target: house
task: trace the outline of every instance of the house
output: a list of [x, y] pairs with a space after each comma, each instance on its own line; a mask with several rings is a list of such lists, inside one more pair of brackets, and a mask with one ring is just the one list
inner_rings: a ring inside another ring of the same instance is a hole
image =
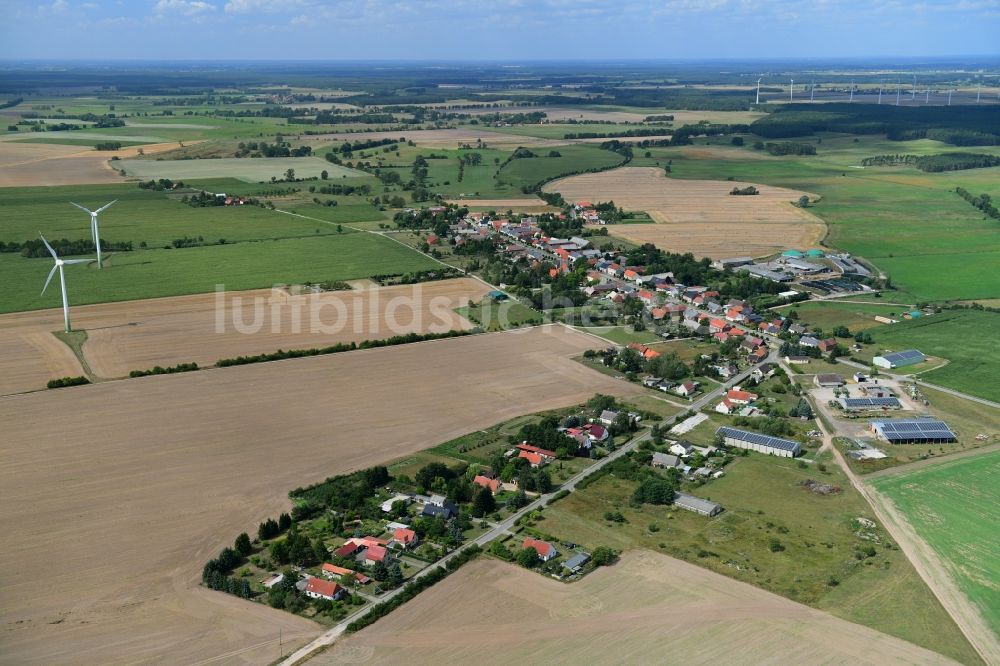
[[824, 339], [819, 342], [818, 347], [822, 352], [827, 353], [833, 350], [837, 347], [837, 343], [836, 339], [831, 337], [831, 338]]
[[590, 560], [590, 555], [585, 552], [580, 552], [571, 557], [562, 564], [562, 567], [572, 573], [578, 573]]
[[602, 442], [608, 439], [609, 435], [608, 431], [604, 426], [596, 424], [587, 424], [581, 427], [584, 431], [593, 442]]
[[537, 467], [543, 464], [550, 462], [556, 458], [556, 452], [540, 448], [526, 443], [522, 443], [515, 446], [519, 453], [518, 457], [527, 459], [532, 467]]
[[415, 546], [418, 542], [418, 537], [415, 531], [409, 528], [397, 528], [393, 535], [393, 542], [405, 549]]
[[618, 416], [618, 412], [611, 410], [603, 410], [598, 419], [601, 423], [607, 426], [610, 426]]
[[692, 380], [688, 380], [677, 387], [674, 392], [684, 397], [689, 397], [698, 392], [699, 382]]
[[844, 380], [839, 374], [833, 373], [823, 373], [816, 375], [814, 381], [817, 386], [827, 388], [844, 386], [845, 382]]
[[890, 353], [874, 357], [872, 363], [876, 366], [881, 368], [890, 369], [907, 366], [922, 362], [926, 359], [925, 355], [914, 349]]
[[641, 343], [632, 342], [628, 344], [628, 348], [638, 352], [642, 355], [644, 359], [649, 360], [659, 357], [660, 353]]
[[733, 403], [739, 405], [746, 405], [757, 400], [759, 396], [753, 393], [741, 390], [737, 386], [727, 392], [726, 397]]
[[347, 589], [335, 582], [314, 577], [308, 580], [305, 589], [306, 595], [312, 598], [321, 598], [331, 601], [335, 601], [340, 599], [347, 595]]
[[453, 504], [449, 502], [442, 506], [431, 504], [425, 504], [421, 512], [422, 517], [423, 516], [435, 518], [441, 516], [448, 519], [457, 515], [458, 513], [457, 507]]
[[501, 482], [499, 478], [489, 478], [480, 474], [473, 479], [474, 484], [484, 488], [488, 488], [494, 496], [500, 490]]
[[362, 559], [366, 566], [373, 566], [378, 563], [388, 563], [392, 559], [387, 548], [382, 545], [374, 544], [365, 549], [364, 554], [357, 557]]
[[957, 438], [944, 421], [930, 418], [916, 418], [912, 419], [896, 419], [878, 420], [870, 422], [870, 429], [878, 439], [894, 444], [917, 444], [955, 442]]
[[535, 550], [542, 561], [546, 562], [552, 559], [558, 555], [558, 553], [554, 546], [545, 541], [535, 539], [531, 537], [528, 537], [524, 539], [523, 548], [531, 548]]
[[719, 364], [712, 367], [714, 368], [720, 377], [728, 379], [739, 374], [739, 368], [733, 364]]
[[333, 551], [333, 553], [336, 557], [343, 558], [351, 557], [363, 549], [363, 546], [359, 543], [352, 540], [347, 542]]
[[674, 504], [681, 508], [707, 516], [714, 516], [721, 512], [723, 509], [719, 504], [683, 493], [675, 493]]
[[372, 579], [361, 573], [356, 572], [350, 569], [329, 563], [324, 563], [321, 568], [322, 574], [328, 578], [336, 578], [341, 579], [346, 575], [352, 575], [358, 583], [367, 584]]
[[820, 342], [817, 338], [810, 336], [803, 335], [799, 340], [799, 345], [803, 347], [815, 348], [819, 347]]
[[668, 449], [670, 453], [682, 457], [688, 456], [694, 448], [694, 445], [684, 440], [680, 440], [671, 445]]
[[717, 318], [714, 318], [709, 320], [709, 329], [711, 333], [715, 333], [724, 332], [728, 331], [731, 327], [731, 325], [725, 321]]
[[280, 573], [276, 573], [271, 575], [267, 578], [262, 581], [262, 585], [267, 589], [270, 589], [284, 580], [284, 574]]
[[408, 505], [413, 499], [410, 495], [402, 494], [398, 494], [391, 498], [381, 504], [381, 510], [385, 513], [390, 513], [394, 504], [397, 502], [402, 502]]
[[781, 457], [795, 457], [801, 453], [801, 447], [799, 443], [789, 440], [723, 426], [716, 430], [716, 436], [721, 436], [725, 445]]
[[652, 455], [651, 465], [655, 467], [674, 468], [680, 466], [680, 458], [676, 455], [667, 454], [656, 452]]
[[728, 415], [739, 409], [737, 405], [727, 398], [723, 398], [715, 407], [715, 411], [719, 413]]
[[754, 368], [750, 376], [757, 381], [760, 382], [767, 378], [773, 376], [775, 369], [773, 365], [769, 363], [766, 363]]

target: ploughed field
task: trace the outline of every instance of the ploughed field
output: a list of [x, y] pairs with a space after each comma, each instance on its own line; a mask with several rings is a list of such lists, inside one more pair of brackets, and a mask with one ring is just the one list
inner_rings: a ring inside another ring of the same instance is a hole
[[651, 167], [625, 167], [605, 172], [572, 176], [546, 184], [545, 191], [560, 193], [567, 201], [613, 202], [626, 210], [646, 211], [657, 224], [620, 224], [607, 227], [610, 233], [635, 243], [651, 243], [670, 252], [691, 252], [698, 256], [721, 258], [746, 255], [760, 257], [790, 247], [803, 249], [817, 245], [826, 230], [823, 222], [808, 212], [792, 205], [804, 192], [756, 184], [759, 195], [735, 196], [728, 194], [735, 187], [745, 187], [751, 184], [738, 181], [682, 180], [668, 178], [662, 169]]
[[0, 398], [3, 506], [0, 522], [6, 545], [0, 552], [0, 610], [5, 658], [16, 663], [192, 663], [221, 656], [223, 662], [270, 663], [278, 657], [277, 634], [281, 628], [286, 650], [318, 634], [320, 627], [302, 619], [199, 587], [202, 565], [243, 531], [253, 532], [260, 521], [288, 509], [287, 491], [334, 475], [386, 462], [524, 413], [580, 403], [597, 392], [629, 395], [640, 389], [585, 368], [571, 359], [594, 344], [590, 337], [559, 326], [540, 328], [176, 375], [151, 377]]
[[444, 663], [655, 663], [716, 664], [751, 663], [950, 664], [957, 663], [935, 653], [665, 555], [644, 551], [630, 551], [614, 566], [598, 570], [576, 583], [567, 585], [497, 560], [481, 560], [471, 563], [373, 625], [339, 643], [311, 660], [309, 664], [377, 663], [439, 664]]

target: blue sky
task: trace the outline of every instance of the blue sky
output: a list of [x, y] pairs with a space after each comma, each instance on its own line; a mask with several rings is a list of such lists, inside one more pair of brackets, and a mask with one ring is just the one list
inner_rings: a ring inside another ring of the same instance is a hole
[[240, 0], [48, 0], [44, 2], [0, 0], [0, 59], [455, 59], [671, 59], [990, 55], [1000, 54], [1000, 0], [921, 1], [889, 0]]

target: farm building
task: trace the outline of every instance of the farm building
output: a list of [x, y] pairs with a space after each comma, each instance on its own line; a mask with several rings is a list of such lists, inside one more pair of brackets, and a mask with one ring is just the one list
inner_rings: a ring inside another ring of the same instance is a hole
[[676, 455], [667, 454], [656, 452], [652, 455], [651, 464], [655, 467], [660, 467], [669, 468], [678, 467], [681, 463], [680, 458]]
[[815, 382], [818, 387], [840, 387], [844, 385], [844, 379], [839, 374], [833, 373], [823, 373], [815, 376]]
[[874, 357], [872, 362], [875, 366], [887, 369], [891, 369], [916, 364], [924, 361], [925, 357], [919, 350], [912, 349], [903, 351], [890, 353]]
[[870, 428], [877, 438], [890, 443], [901, 444], [936, 443], [953, 442], [957, 439], [947, 424], [940, 420], [928, 418], [918, 418], [916, 419], [896, 419], [871, 421]]
[[683, 493], [676, 493], [674, 503], [678, 507], [707, 516], [715, 516], [723, 510], [719, 504]]
[[723, 426], [716, 431], [716, 435], [722, 435], [725, 445], [782, 457], [795, 457], [801, 453], [801, 447], [799, 443], [789, 440]]
[[873, 382], [858, 380], [857, 388], [863, 396], [876, 398], [887, 397], [893, 397], [894, 395], [891, 389], [884, 385]]
[[714, 267], [720, 270], [730, 269], [753, 264], [753, 258], [748, 256], [739, 257], [716, 260], [713, 264]]
[[840, 398], [839, 403], [845, 411], [862, 411], [882, 409], [902, 409], [902, 405], [896, 397], [861, 397], [859, 398]]

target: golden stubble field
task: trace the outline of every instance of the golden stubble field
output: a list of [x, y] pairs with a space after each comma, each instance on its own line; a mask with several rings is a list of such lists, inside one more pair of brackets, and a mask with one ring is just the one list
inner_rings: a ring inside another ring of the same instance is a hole
[[254, 532], [259, 521], [289, 508], [288, 490], [334, 475], [388, 461], [520, 414], [580, 403], [597, 392], [628, 395], [640, 389], [587, 369], [570, 358], [593, 346], [593, 338], [558, 326], [175, 375], [151, 377], [0, 398], [0, 532], [5, 536], [0, 555], [0, 622], [4, 660], [13, 663], [193, 663], [235, 653], [222, 663], [268, 663], [277, 658], [279, 627], [287, 650], [315, 636], [320, 628], [307, 621], [198, 587], [202, 565], [242, 531]]
[[567, 585], [497, 560], [480, 560], [470, 564], [393, 613], [310, 660], [311, 666], [351, 663], [476, 664], [541, 663], [690, 664], [955, 664], [946, 657], [665, 555], [646, 551], [629, 551], [615, 566], [598, 570], [581, 581]]
[[[368, 339], [382, 339], [412, 332], [423, 333], [472, 328], [472, 324], [452, 311], [470, 301], [478, 302], [489, 290], [485, 284], [470, 278], [382, 288], [371, 285], [351, 291], [293, 295], [282, 289], [205, 294], [73, 307], [74, 328], [87, 331], [88, 338], [83, 347], [84, 356], [93, 373], [100, 378], [119, 378], [133, 371], [192, 362], [206, 367], [223, 358], [272, 352], [281, 349], [300, 349]], [[71, 350], [50, 334], [62, 328], [61, 309], [0, 315], [0, 395], [42, 389], [50, 378], [84, 374]]]
[[545, 186], [545, 191], [558, 192], [567, 200], [614, 201], [620, 208], [647, 211], [657, 224], [629, 224], [608, 226], [609, 233], [635, 243], [652, 243], [661, 249], [673, 252], [691, 252], [698, 256], [721, 258], [746, 255], [761, 257], [789, 247], [803, 249], [815, 246], [825, 234], [825, 223], [807, 211], [792, 205], [804, 192], [755, 184], [761, 194], [750, 196], [733, 196], [728, 193], [734, 187], [744, 187], [751, 184], [737, 181], [686, 180], [667, 178], [662, 170], [654, 167], [624, 167], [598, 173], [578, 175], [553, 181]]
[[109, 165], [109, 160], [116, 156], [122, 159], [136, 156], [141, 147], [146, 155], [176, 149], [177, 143], [150, 144], [124, 148], [117, 151], [99, 151], [81, 146], [54, 144], [16, 142], [9, 140], [0, 140], [0, 187], [23, 187], [115, 183], [121, 183], [126, 179]]

